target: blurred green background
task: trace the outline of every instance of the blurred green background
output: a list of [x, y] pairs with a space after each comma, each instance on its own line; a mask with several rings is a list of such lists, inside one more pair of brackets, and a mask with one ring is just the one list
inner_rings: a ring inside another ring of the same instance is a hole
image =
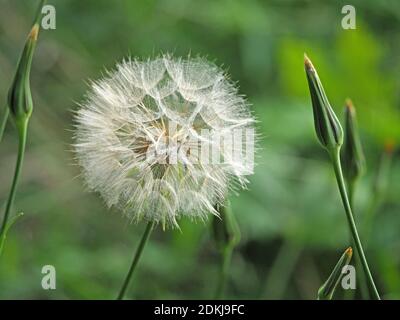
[[[205, 56], [224, 67], [247, 97], [259, 121], [258, 130], [262, 138], [255, 173], [247, 190], [230, 197], [242, 234], [242, 239], [233, 257], [226, 297], [244, 299], [315, 299], [317, 290], [349, 243], [345, 216], [327, 155], [318, 144], [314, 132], [311, 106], [303, 66], [303, 53], [307, 52], [317, 68], [331, 102], [341, 116], [345, 98], [351, 97], [358, 111], [360, 129], [369, 169], [360, 182], [355, 201], [355, 211], [371, 268], [383, 297], [387, 299], [400, 298], [400, 175], [399, 154], [395, 150], [384, 190], [378, 193], [373, 187], [385, 145], [400, 143], [400, 3], [396, 1], [312, 1], [154, 0], [146, 1], [68, 0], [49, 0], [56, 9], [56, 30], [42, 30], [34, 59], [31, 80], [35, 107], [30, 126], [25, 164], [14, 209], [27, 213], [10, 232], [0, 264], [0, 299], [113, 299], [120, 288], [145, 225], [132, 225], [115, 211], [108, 211], [98, 196], [85, 191], [71, 148], [73, 124], [72, 113], [88, 88], [86, 80], [99, 78], [105, 70], [129, 55], [145, 58], [169, 51], [177, 56], [198, 55]], [[218, 272], [219, 255], [213, 244], [209, 224], [180, 220], [182, 232], [156, 229], [144, 254], [129, 291], [128, 298], [213, 298]], [[0, 0], [0, 102], [4, 104], [18, 58], [35, 13], [38, 0]], [[0, 204], [4, 206], [14, 169], [17, 141], [14, 126], [9, 122], [4, 139], [0, 145]], [[357, 30], [341, 29], [341, 7], [346, 4], [355, 5], [357, 15]], [[46, 291], [41, 288], [42, 265], [55, 265], [57, 273], [57, 289]], [[347, 298], [340, 289], [335, 297]]]

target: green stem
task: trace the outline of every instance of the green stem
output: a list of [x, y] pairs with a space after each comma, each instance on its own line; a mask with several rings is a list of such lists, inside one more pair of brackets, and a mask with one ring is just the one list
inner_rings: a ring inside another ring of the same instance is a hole
[[148, 240], [154, 225], [154, 222], [148, 222], [147, 226], [134, 256], [132, 263], [129, 270], [122, 287], [117, 298], [117, 300], [122, 300], [125, 294], [130, 282], [133, 273], [138, 263], [144, 248]]
[[18, 182], [23, 162], [25, 150], [27, 134], [27, 129], [28, 119], [20, 126], [18, 126], [19, 140], [18, 154], [16, 164], [15, 170], [10, 192], [8, 197], [5, 211], [2, 224], [0, 230], [0, 257], [2, 252], [7, 232], [8, 221], [13, 204], [15, 197]]
[[[369, 299], [368, 284], [364, 273], [360, 273], [362, 274], [357, 274], [357, 277], [359, 280], [361, 295], [362, 299]], [[354, 213], [354, 196], [357, 182], [357, 178], [356, 180], [350, 181], [347, 184], [348, 195], [349, 203], [353, 213]], [[362, 265], [361, 262], [359, 254], [358, 255], [358, 250], [356, 250], [354, 257], [356, 267]], [[353, 298], [354, 296], [355, 291], [354, 290], [350, 290], [348, 297]], [[356, 246], [353, 240], [352, 239], [351, 232], [350, 235], [350, 242], [352, 243], [352, 247], [355, 248]], [[355, 215], [353, 220], [357, 221], [357, 217]]]
[[218, 283], [215, 295], [215, 299], [221, 299], [223, 296], [228, 276], [231, 259], [234, 247], [233, 245], [227, 245], [224, 249], [221, 256], [220, 272], [219, 276]]
[[2, 116], [2, 118], [0, 120], [0, 141], [1, 143], [2, 139], [4, 133], [8, 118], [9, 114], [9, 110], [8, 106], [5, 106], [4, 109]]
[[266, 278], [265, 284], [265, 288], [261, 299], [281, 299], [285, 292], [286, 288], [297, 262], [300, 255], [303, 249], [289, 240], [286, 240], [281, 246], [279, 252], [274, 261]]
[[340, 160], [339, 149], [337, 149], [336, 152], [331, 152], [331, 158], [335, 173], [340, 193], [348, 222], [349, 226], [358, 255], [360, 259], [363, 269], [368, 281], [368, 283], [371, 293], [376, 300], [380, 300], [379, 294], [377, 290], [369, 268], [364, 252], [358, 233], [357, 229], [348, 197], [343, 176]]
[[388, 178], [390, 174], [390, 170], [392, 158], [392, 152], [385, 151], [381, 157], [380, 161], [376, 175], [373, 187], [373, 197], [372, 197], [365, 215], [363, 229], [366, 241], [365, 245], [368, 246], [368, 242], [372, 230], [373, 222], [374, 218], [377, 213], [379, 208], [383, 203], [388, 182]]

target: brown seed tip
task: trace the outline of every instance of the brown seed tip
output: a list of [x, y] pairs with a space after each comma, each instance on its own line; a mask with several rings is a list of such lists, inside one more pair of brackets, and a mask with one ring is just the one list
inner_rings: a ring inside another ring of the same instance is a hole
[[305, 68], [308, 70], [313, 71], [314, 69], [314, 67], [311, 61], [306, 54], [305, 52], [304, 54], [304, 60]]
[[353, 251], [352, 247], [348, 247], [345, 252], [345, 253], [347, 256], [352, 257]]
[[35, 24], [32, 28], [28, 36], [28, 38], [34, 40], [32, 41], [36, 41], [38, 37], [39, 29], [39, 24]]

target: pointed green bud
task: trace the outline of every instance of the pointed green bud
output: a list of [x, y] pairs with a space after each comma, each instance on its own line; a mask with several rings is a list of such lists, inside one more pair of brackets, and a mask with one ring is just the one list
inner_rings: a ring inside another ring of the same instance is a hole
[[345, 134], [343, 152], [343, 159], [344, 174], [346, 179], [348, 183], [352, 184], [364, 173], [366, 165], [365, 163], [365, 159], [362, 148], [361, 141], [359, 137], [357, 125], [356, 112], [351, 100], [347, 98], [345, 105]]
[[348, 247], [341, 257], [327, 280], [320, 288], [318, 291], [318, 300], [331, 300], [335, 291], [337, 286], [341, 280], [344, 274], [342, 273], [343, 267], [349, 264], [352, 257], [353, 252], [351, 247]]
[[317, 136], [322, 146], [330, 152], [339, 149], [343, 142], [343, 131], [339, 121], [331, 107], [317, 72], [309, 58], [305, 54], [304, 59], [305, 67], [312, 104], [314, 119], [314, 123]]
[[33, 55], [37, 40], [39, 29], [39, 24], [34, 24], [27, 38], [22, 54], [18, 63], [17, 70], [12, 84], [8, 94], [8, 105], [10, 109], [10, 112], [17, 124], [17, 126], [21, 123], [25, 123], [29, 118], [32, 112], [33, 106], [32, 97], [30, 87], [30, 72]]
[[213, 218], [212, 224], [214, 240], [218, 249], [223, 252], [226, 247], [233, 246], [237, 245], [240, 241], [240, 230], [237, 223], [235, 218], [230, 208], [226, 207], [219, 206], [218, 210], [219, 214], [219, 217], [215, 216]]

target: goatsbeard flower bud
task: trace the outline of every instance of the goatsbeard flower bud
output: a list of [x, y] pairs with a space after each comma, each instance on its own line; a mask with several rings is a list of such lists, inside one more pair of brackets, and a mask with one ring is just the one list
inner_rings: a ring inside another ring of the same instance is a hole
[[389, 183], [390, 177], [390, 173], [394, 154], [395, 148], [395, 143], [392, 139], [387, 139], [384, 144], [384, 149], [380, 159], [379, 164], [374, 181], [373, 187], [375, 198], [379, 200], [382, 198], [386, 191]]
[[343, 143], [343, 131], [339, 121], [331, 107], [317, 72], [309, 58], [305, 54], [305, 67], [311, 98], [313, 110], [315, 130], [318, 138], [323, 147], [327, 149], [329, 152], [333, 152], [339, 148]]
[[13, 81], [8, 94], [8, 106], [13, 117], [17, 125], [17, 127], [24, 126], [32, 113], [33, 107], [32, 97], [30, 87], [30, 73], [33, 55], [36, 46], [39, 29], [39, 24], [35, 23], [30, 32], [27, 39], [21, 56], [17, 68]]
[[345, 106], [345, 136], [343, 150], [343, 158], [344, 174], [348, 182], [352, 183], [364, 173], [365, 169], [365, 159], [362, 148], [361, 142], [359, 137], [357, 125], [356, 112], [351, 100], [347, 98]]
[[[182, 216], [204, 219], [210, 213], [218, 214], [214, 207], [223, 204], [228, 190], [237, 185], [244, 187], [247, 183], [246, 158], [242, 153], [253, 144], [247, 138], [239, 148], [233, 148], [227, 143], [217, 144], [218, 136], [225, 135], [232, 137], [241, 130], [253, 130], [254, 120], [243, 97], [237, 94], [237, 90], [220, 69], [200, 58], [176, 59], [166, 55], [157, 59], [144, 61], [130, 60], [117, 65], [117, 71], [109, 72], [107, 77], [92, 84], [91, 89], [76, 116], [76, 153], [88, 186], [91, 190], [99, 192], [109, 207], [116, 206], [135, 222], [142, 220], [160, 222], [164, 225], [177, 226], [177, 219]], [[208, 150], [213, 158], [204, 157]], [[211, 159], [222, 159], [221, 164]]]

